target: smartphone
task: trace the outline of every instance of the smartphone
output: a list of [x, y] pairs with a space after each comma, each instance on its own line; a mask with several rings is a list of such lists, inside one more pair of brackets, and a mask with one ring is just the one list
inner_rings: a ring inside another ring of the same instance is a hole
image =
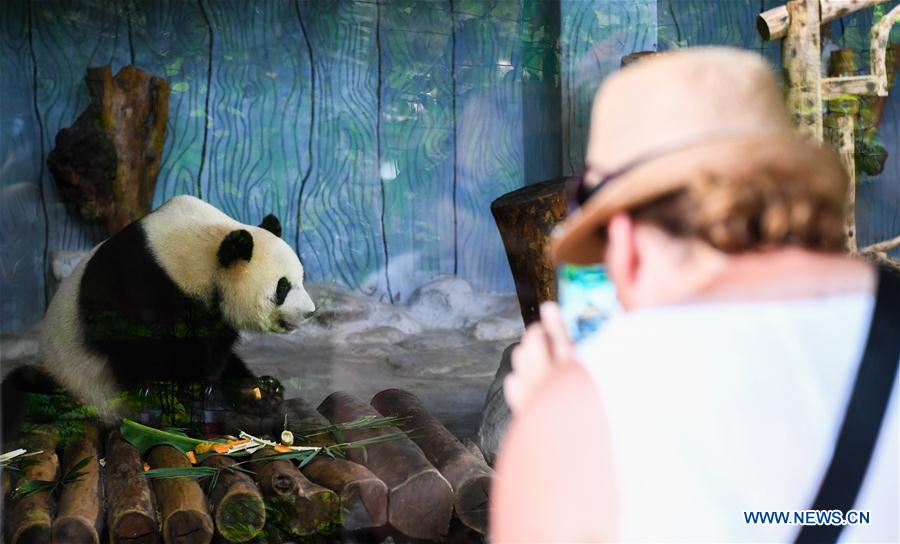
[[620, 306], [617, 300], [614, 286], [609, 279], [604, 265], [576, 265], [565, 263], [557, 268], [558, 295], [562, 316], [570, 336], [576, 343], [596, 333], [610, 317], [620, 311]]

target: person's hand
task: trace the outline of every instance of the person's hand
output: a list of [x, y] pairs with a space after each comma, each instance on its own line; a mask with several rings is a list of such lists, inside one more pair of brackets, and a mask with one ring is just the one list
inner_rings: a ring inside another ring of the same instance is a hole
[[540, 310], [541, 320], [528, 327], [520, 343], [513, 351], [511, 358], [512, 371], [504, 380], [504, 396], [508, 405], [513, 412], [520, 410], [553, 370], [568, 364], [574, 361], [574, 346], [567, 333], [559, 307], [556, 303], [548, 302], [541, 305]]

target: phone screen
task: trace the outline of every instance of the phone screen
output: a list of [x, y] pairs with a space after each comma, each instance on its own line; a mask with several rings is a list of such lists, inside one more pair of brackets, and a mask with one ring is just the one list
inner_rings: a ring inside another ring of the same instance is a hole
[[607, 275], [605, 265], [575, 265], [566, 263], [557, 268], [558, 289], [558, 297], [564, 322], [573, 341], [578, 342], [596, 333], [610, 317], [620, 310], [614, 287]]

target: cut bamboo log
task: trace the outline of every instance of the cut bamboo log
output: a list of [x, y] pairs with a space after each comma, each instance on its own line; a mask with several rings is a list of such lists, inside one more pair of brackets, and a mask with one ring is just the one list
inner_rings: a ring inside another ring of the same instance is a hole
[[[209, 543], [212, 539], [214, 531], [213, 522], [210, 516], [206, 498], [197, 480], [190, 478], [173, 478], [171, 479], [153, 479], [153, 487], [160, 513], [163, 537], [167, 544], [184, 544]], [[147, 454], [147, 460], [152, 468], [189, 468], [191, 464], [182, 452], [168, 445], [162, 445], [152, 448]]]
[[491, 210], [503, 242], [512, 274], [515, 281], [517, 296], [523, 318], [526, 325], [538, 320], [540, 303], [556, 299], [556, 269], [547, 254], [548, 241], [554, 227], [565, 219], [568, 210], [565, 196], [567, 179], [562, 178], [529, 185], [501, 196], [492, 202]]
[[388, 520], [388, 489], [385, 483], [364, 466], [344, 459], [334, 459], [323, 456], [319, 456], [304, 467], [303, 472], [310, 480], [334, 491], [340, 498], [340, 519], [342, 527], [349, 531], [385, 526]]
[[429, 413], [419, 399], [410, 392], [398, 389], [390, 389], [379, 392], [370, 403], [379, 412], [387, 416], [403, 417], [400, 426], [422, 450], [430, 462], [436, 467], [452, 486], [455, 494], [455, 510], [458, 517], [465, 525], [483, 534], [487, 532], [489, 496], [493, 472], [482, 459], [477, 458], [451, 433], [435, 418]]
[[114, 429], [108, 436], [106, 445], [105, 488], [108, 507], [107, 520], [109, 531], [109, 539], [112, 544], [154, 544], [160, 542], [154, 499], [148, 479], [144, 474], [142, 461], [138, 450], [122, 438], [120, 433]]
[[[782, 5], [763, 12], [758, 15], [756, 23], [759, 34], [765, 41], [769, 41], [785, 37], [788, 33], [789, 20], [790, 16], [786, 5]], [[886, 2], [888, 0], [821, 0], [821, 23], [823, 24], [861, 10]]]
[[[350, 460], [365, 465], [387, 485], [389, 491], [388, 506], [388, 520], [391, 526], [407, 536], [424, 539], [435, 540], [447, 534], [452, 513], [454, 498], [452, 487], [434, 466], [430, 464], [420, 448], [406, 436], [362, 448], [348, 450], [347, 455]], [[349, 394], [337, 391], [326, 398], [317, 409], [333, 423], [346, 423], [364, 416], [382, 416], [375, 409]], [[343, 430], [346, 441], [353, 441], [401, 432], [395, 426], [379, 430]]]
[[266, 448], [255, 453], [252, 457], [255, 461], [251, 466], [256, 475], [256, 479], [270, 507], [274, 523], [293, 536], [304, 536], [313, 534], [327, 528], [337, 520], [340, 509], [340, 500], [333, 491], [309, 481], [291, 461], [282, 459], [268, 461], [263, 459], [278, 453], [270, 448]]
[[216, 455], [203, 460], [203, 465], [220, 469], [217, 481], [209, 496], [216, 528], [221, 536], [229, 542], [246, 542], [257, 536], [264, 528], [266, 521], [265, 505], [261, 494], [253, 480], [247, 473], [234, 469], [236, 461], [228, 456]]
[[[7, 520], [7, 542], [15, 544], [51, 543], [51, 528], [53, 517], [53, 498], [48, 490], [14, 499]], [[54, 426], [39, 426], [22, 437], [22, 445], [31, 452], [41, 451], [41, 453], [30, 458], [28, 463], [22, 467], [24, 474], [19, 481], [19, 485], [30, 480], [56, 481], [60, 476], [60, 465], [55, 449], [59, 436]]]
[[[324, 455], [320, 455], [301, 469], [302, 473], [313, 482], [332, 490], [339, 495], [341, 507], [341, 525], [345, 530], [352, 531], [383, 526], [387, 523], [388, 491], [386, 484], [364, 466], [344, 459], [336, 459]], [[285, 402], [285, 409], [288, 416], [288, 427], [300, 431], [327, 426], [329, 422], [311, 406], [301, 399], [292, 399]], [[335, 445], [329, 434], [323, 434], [310, 441], [308, 445], [321, 446]]]
[[104, 497], [99, 460], [100, 435], [96, 426], [89, 426], [69, 444], [64, 453], [64, 463], [63, 474], [69, 474], [73, 467], [85, 459], [90, 461], [79, 471], [83, 474], [79, 479], [64, 486], [60, 497], [58, 514], [52, 526], [52, 537], [54, 542], [62, 542], [76, 544], [99, 544], [104, 512]]

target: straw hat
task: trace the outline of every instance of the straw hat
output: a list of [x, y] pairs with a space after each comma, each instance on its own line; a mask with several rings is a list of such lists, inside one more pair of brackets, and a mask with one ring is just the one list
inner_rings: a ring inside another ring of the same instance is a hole
[[[586, 164], [593, 176], [585, 176], [585, 190], [594, 192], [554, 234], [550, 248], [553, 261], [584, 264], [604, 261], [604, 239], [598, 233], [615, 214], [649, 202], [689, 185], [699, 172], [733, 172], [747, 163], [801, 161], [799, 171], [808, 172], [807, 178], [842, 193], [847, 179], [834, 153], [813, 142], [802, 139], [792, 126], [770, 66], [757, 54], [732, 48], [710, 47], [660, 54], [625, 68], [606, 80], [596, 95], [592, 111]], [[808, 180], [784, 180], [795, 184]]]

